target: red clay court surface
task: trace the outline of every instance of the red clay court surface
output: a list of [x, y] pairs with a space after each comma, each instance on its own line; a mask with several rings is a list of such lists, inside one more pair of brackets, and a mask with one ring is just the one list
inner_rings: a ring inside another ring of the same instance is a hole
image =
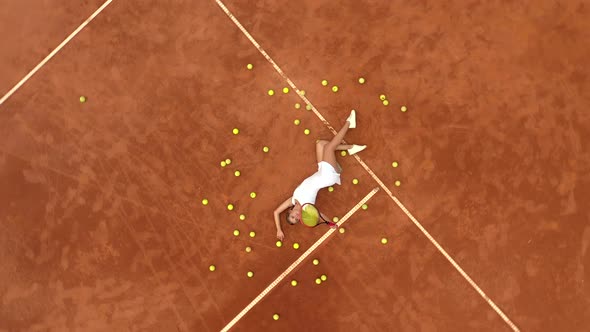
[[[219, 331], [328, 229], [282, 225], [286, 235], [283, 248], [277, 248], [272, 212], [304, 178], [316, 171], [314, 140], [333, 136], [313, 112], [293, 107], [303, 101], [292, 91], [285, 96], [281, 90], [287, 83], [213, 0], [207, 1], [114, 1], [0, 107], [0, 331]], [[228, 8], [336, 130], [354, 107], [358, 112], [358, 128], [350, 131], [345, 141], [369, 145], [359, 156], [501, 310], [521, 331], [587, 331], [590, 324], [590, 152], [589, 3], [537, 1], [530, 5], [507, 1], [227, 1]], [[346, 233], [334, 233], [310, 256], [322, 260], [316, 267], [307, 259], [238, 322], [231, 331], [508, 331], [513, 330], [472, 287], [382, 189], [345, 222]], [[99, 1], [58, 2], [30, 0], [6, 2], [0, 12], [0, 98], [103, 4]], [[338, 158], [343, 167], [342, 186], [320, 192], [317, 205], [330, 216], [342, 216], [378, 184], [353, 157]], [[383, 107], [378, 95], [387, 94], [391, 105]], [[313, 281], [322, 273], [329, 279], [318, 286]], [[223, 169], [218, 163], [229, 157], [233, 162]], [[329, 89], [334, 83], [341, 88], [337, 94]], [[89, 97], [84, 105], [77, 100], [82, 95]]]

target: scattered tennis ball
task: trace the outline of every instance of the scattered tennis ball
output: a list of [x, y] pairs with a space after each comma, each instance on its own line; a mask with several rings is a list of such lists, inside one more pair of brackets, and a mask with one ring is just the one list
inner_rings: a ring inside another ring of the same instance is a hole
[[305, 90], [300, 90], [299, 93], [301, 96], [305, 96], [306, 93]]
[[327, 280], [327, 276], [324, 274], [323, 273], [320, 277], [320, 278], [322, 281], [326, 281]]
[[300, 120], [299, 119], [295, 119], [294, 122], [295, 125], [299, 125], [300, 124]]
[[352, 183], [356, 185], [357, 184], [359, 183], [359, 180], [355, 178], [352, 180]]
[[347, 152], [343, 150], [343, 151], [340, 152], [341, 156], [343, 156], [343, 157], [347, 155]]
[[297, 286], [298, 282], [296, 280], [292, 280], [291, 283], [292, 286]]
[[332, 89], [332, 91], [336, 93], [336, 91], [337, 93], [339, 89], [338, 86], [333, 86]]
[[250, 195], [251, 198], [255, 198], [256, 197], [256, 193], [255, 192], [251, 192]]
[[228, 204], [227, 207], [228, 210], [231, 211], [235, 208], [234, 207], [233, 204]]
[[278, 320], [280, 316], [279, 315], [275, 313], [273, 316], [274, 321], [275, 320]]
[[232, 161], [230, 161], [232, 160], [228, 158], [226, 159], [225, 160], [226, 165], [230, 165]]
[[310, 130], [309, 129], [305, 129], [304, 132], [305, 135], [309, 135], [310, 134]]
[[276, 241], [276, 246], [278, 247], [282, 247], [282, 243], [279, 239], [279, 241]]
[[345, 232], [345, 228], [341, 227], [340, 226], [339, 231], [341, 234]]
[[387, 99], [386, 95], [382, 94], [379, 96], [379, 97], [381, 101], [383, 101]]
[[333, 217], [333, 222], [338, 222], [339, 220], [339, 218], [337, 217]]
[[382, 244], [387, 244], [388, 243], [388, 239], [386, 238], [382, 238], [381, 241]]
[[320, 283], [321, 285], [322, 280], [320, 278], [316, 278], [315, 281], [315, 283], [319, 285]]
[[289, 92], [289, 88], [287, 87], [285, 87], [282, 89], [283, 93], [287, 94]]
[[247, 68], [248, 70], [252, 70], [253, 69], [253, 65], [249, 63], [248, 65], [247, 63]]
[[246, 218], [246, 216], [244, 214], [240, 214], [239, 217], [240, 220], [245, 220]]
[[322, 86], [327, 86], [328, 85], [328, 81], [326, 80], [322, 80], [321, 82]]
[[298, 103], [296, 103], [294, 107], [296, 108], [294, 109], [300, 109], [301, 105]]
[[362, 207], [363, 210], [367, 210], [368, 209], [368, 205], [367, 204], [363, 204]]
[[270, 89], [268, 91], [268, 95], [271, 96], [275, 95], [274, 94], [274, 90]]
[[312, 106], [309, 104], [306, 105], [306, 110], [311, 111], [312, 110]]
[[239, 230], [238, 231], [237, 229], [233, 231], [233, 235], [235, 236], [239, 236], [240, 233]]
[[247, 274], [248, 277], [251, 278], [253, 277], [254, 273], [252, 271], [248, 271]]
[[383, 100], [383, 102], [382, 102], [384, 106], [388, 106], [389, 105], [389, 101], [387, 100]]
[[298, 249], [300, 247], [298, 243], [294, 243], [293, 246], [294, 249]]
[[392, 165], [392, 167], [397, 168], [398, 166], [398, 162], [393, 162]]
[[238, 128], [234, 128], [232, 131], [234, 135], [240, 134], [239, 133], [239, 129]]
[[210, 265], [209, 268], [210, 271], [212, 272], [216, 270], [216, 269], [215, 265]]
[[358, 80], [358, 81], [360, 84], [364, 84], [365, 83], [365, 79], [362, 77], [361, 76]]
[[329, 188], [328, 186], [328, 191], [331, 192], [335, 191], [334, 190], [334, 187], [330, 186]]
[[241, 173], [239, 170], [236, 170], [234, 173], [235, 176], [238, 177], [242, 174]]
[[252, 251], [251, 247], [247, 246], [245, 249], [246, 252], [250, 253]]
[[208, 203], [208, 199], [203, 199], [202, 202], [203, 205], [207, 205]]
[[250, 231], [249, 234], [250, 237], [254, 238], [256, 235], [257, 234], [253, 231]]
[[220, 163], [221, 167], [224, 167], [228, 164], [224, 161], [221, 161]]
[[403, 112], [406, 112], [407, 111], [407, 107], [405, 106], [401, 106], [401, 109], [399, 109]]
[[314, 264], [312, 265], [318, 265], [319, 264], [319, 260], [317, 259], [313, 259], [312, 263]]
[[395, 186], [399, 187], [401, 185], [401, 181], [397, 180], [396, 182], [395, 180]]
[[87, 99], [86, 98], [85, 96], [81, 96], [80, 95], [79, 100], [81, 103], [85, 103]]
[[263, 152], [267, 153], [268, 151], [269, 153], [269, 147], [268, 146], [264, 146], [263, 148]]

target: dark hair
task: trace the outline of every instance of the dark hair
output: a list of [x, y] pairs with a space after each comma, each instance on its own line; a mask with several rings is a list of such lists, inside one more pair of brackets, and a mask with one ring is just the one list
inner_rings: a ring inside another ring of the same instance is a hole
[[296, 225], [296, 223], [291, 223], [291, 221], [289, 219], [290, 214], [293, 208], [292, 208], [288, 210], [286, 214], [286, 220], [288, 224], [292, 225]]

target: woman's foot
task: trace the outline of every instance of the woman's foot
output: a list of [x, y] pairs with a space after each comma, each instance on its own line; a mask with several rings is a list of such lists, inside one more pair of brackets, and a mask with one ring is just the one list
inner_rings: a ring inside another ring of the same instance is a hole
[[350, 122], [349, 123], [349, 128], [356, 128], [356, 113], [354, 109], [353, 109], [350, 114], [346, 121]]
[[352, 148], [351, 148], [347, 150], [349, 155], [352, 155], [364, 150], [365, 148], [366, 150], [366, 145], [353, 145]]

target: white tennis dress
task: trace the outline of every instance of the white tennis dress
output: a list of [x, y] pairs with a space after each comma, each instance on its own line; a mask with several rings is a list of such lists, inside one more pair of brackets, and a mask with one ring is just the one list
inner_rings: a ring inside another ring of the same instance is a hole
[[292, 199], [292, 204], [295, 204], [295, 199], [302, 205], [308, 203], [315, 204], [317, 195], [320, 189], [337, 184], [341, 185], [340, 175], [334, 168], [334, 167], [327, 162], [323, 161], [318, 163], [318, 171], [303, 181], [294, 191]]

